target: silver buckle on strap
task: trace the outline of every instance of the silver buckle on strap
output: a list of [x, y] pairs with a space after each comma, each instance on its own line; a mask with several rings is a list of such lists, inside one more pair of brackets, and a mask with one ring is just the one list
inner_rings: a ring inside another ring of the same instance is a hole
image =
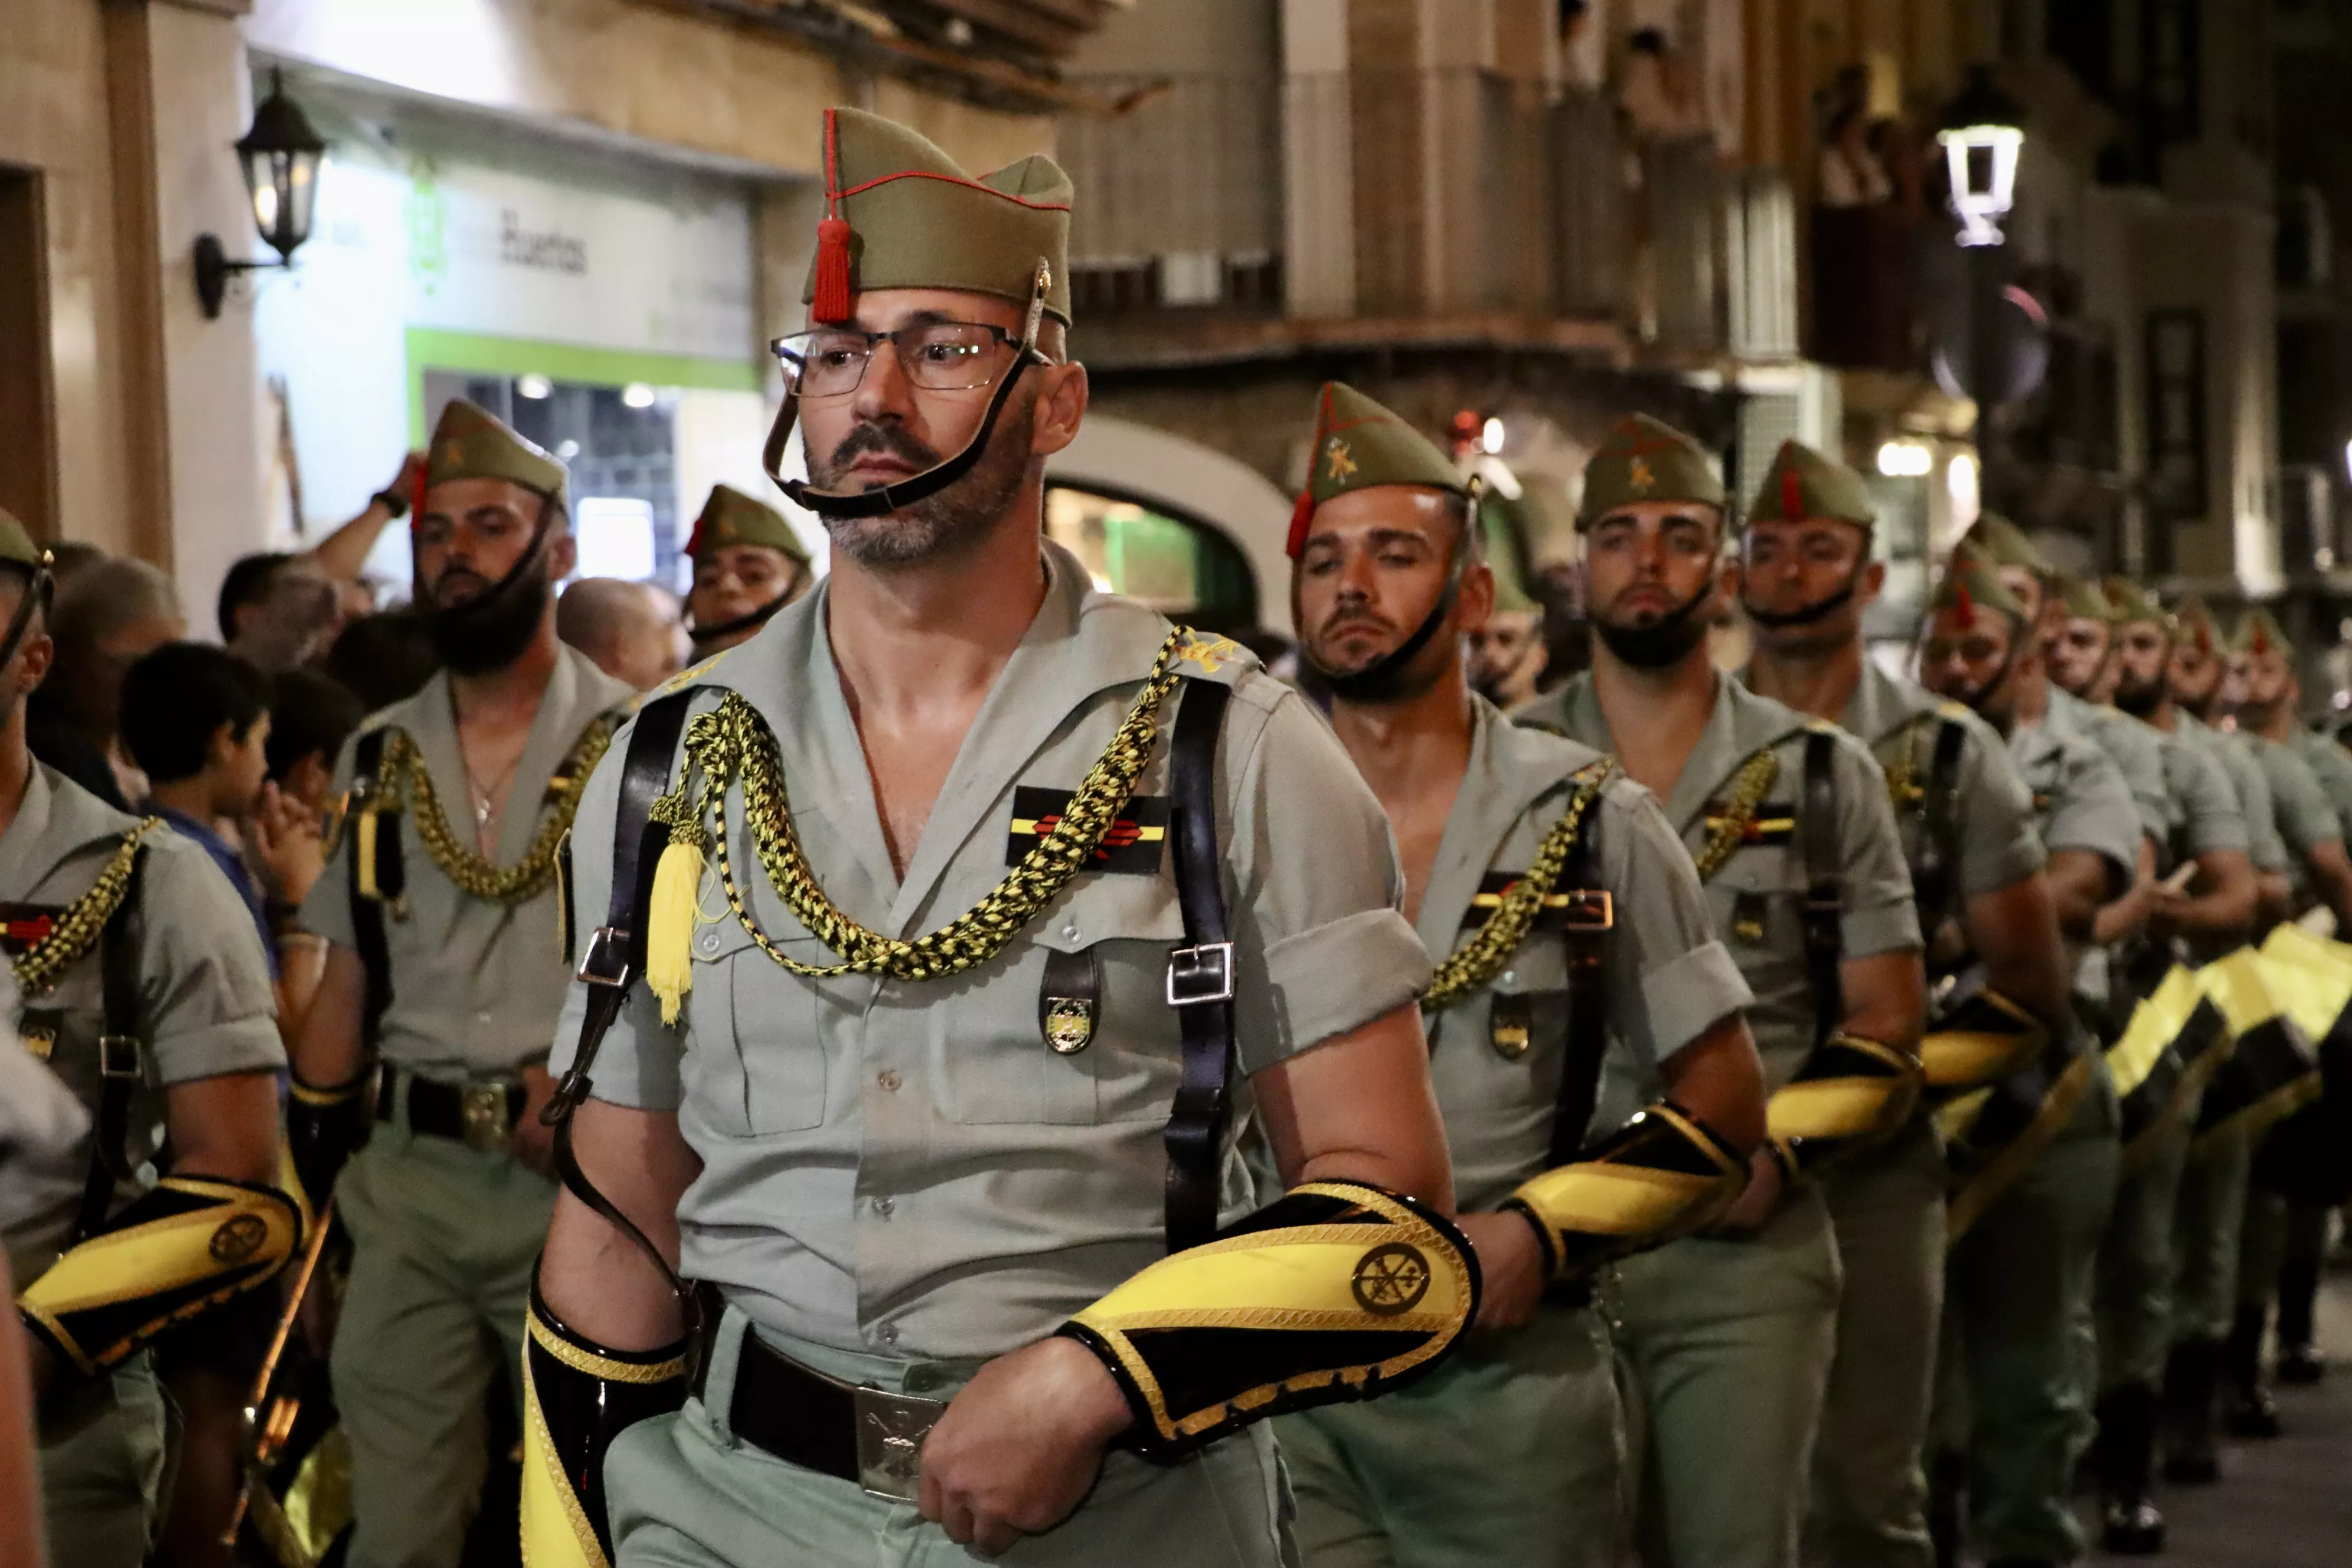
[[892, 1393], [867, 1385], [852, 1388], [859, 1484], [867, 1494], [903, 1502], [914, 1502], [919, 1496], [919, 1456], [922, 1444], [947, 1407], [944, 1402]]
[[1172, 1007], [1226, 1001], [1234, 995], [1233, 942], [1225, 942], [1171, 950], [1166, 972], [1165, 991], [1167, 1004]]

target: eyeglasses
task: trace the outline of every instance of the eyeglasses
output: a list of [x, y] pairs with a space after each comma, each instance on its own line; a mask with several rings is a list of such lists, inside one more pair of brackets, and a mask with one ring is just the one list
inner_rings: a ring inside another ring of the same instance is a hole
[[971, 390], [989, 385], [999, 374], [997, 347], [1019, 342], [1003, 328], [982, 323], [936, 321], [881, 333], [852, 328], [828, 328], [779, 337], [771, 345], [782, 368], [788, 390], [807, 400], [846, 396], [858, 389], [877, 346], [887, 342], [893, 348], [903, 374], [913, 386], [929, 391]]

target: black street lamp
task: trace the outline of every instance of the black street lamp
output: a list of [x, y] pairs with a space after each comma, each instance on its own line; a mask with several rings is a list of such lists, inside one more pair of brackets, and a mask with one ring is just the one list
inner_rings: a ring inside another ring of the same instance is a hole
[[1972, 67], [1967, 85], [1948, 107], [1937, 140], [1946, 152], [1952, 211], [1961, 223], [1955, 240], [1962, 254], [1966, 284], [1965, 391], [1974, 403], [1980, 494], [1990, 496], [1996, 456], [1992, 410], [2017, 392], [2010, 284], [2014, 271], [2000, 225], [2014, 204], [2018, 167], [2024, 140], [2022, 107], [1998, 88], [1989, 66]]
[[326, 147], [299, 105], [284, 93], [281, 72], [272, 68], [270, 95], [257, 106], [252, 126], [236, 144], [259, 237], [279, 254], [275, 262], [230, 260], [218, 237], [206, 232], [195, 240], [194, 257], [196, 289], [206, 319], [218, 318], [230, 276], [239, 273], [289, 266], [291, 254], [310, 237], [314, 214], [319, 171]]

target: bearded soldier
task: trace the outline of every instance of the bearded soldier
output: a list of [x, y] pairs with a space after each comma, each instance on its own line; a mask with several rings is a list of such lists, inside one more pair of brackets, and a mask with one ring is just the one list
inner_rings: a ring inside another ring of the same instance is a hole
[[[2068, 982], [2031, 798], [1999, 734], [1971, 710], [1882, 670], [1864, 651], [1863, 616], [1882, 589], [1885, 569], [1871, 556], [1875, 514], [1860, 475], [1791, 440], [1777, 455], [1747, 516], [1742, 609], [1753, 630], [1753, 654], [1744, 678], [1754, 691], [1842, 726], [1871, 744], [1885, 772], [1906, 845], [1931, 973], [1969, 975], [2045, 1026], [2065, 1009]], [[1837, 1347], [1814, 1459], [1808, 1552], [1843, 1568], [1931, 1563], [1922, 1452], [1929, 1414], [1945, 1269], [1947, 1162], [1924, 1112], [1887, 1142], [1832, 1173], [1824, 1186], [1843, 1268]], [[2015, 1057], [1943, 1050], [1932, 1022], [1924, 1051], [1927, 1091], [1939, 1096], [1969, 1091], [1998, 1078]], [[2021, 1049], [2032, 1041], [2018, 1019]]]
[[[2074, 1464], [2086, 1416], [2077, 1363], [2076, 1325], [2088, 1308], [2094, 1258], [2112, 1205], [2118, 1159], [2116, 1105], [2107, 1065], [2077, 1019], [2053, 1018], [2047, 1054], [2000, 1085], [1978, 1107], [1954, 1106], [1959, 1181], [1948, 1213], [1950, 1234], [1930, 1517], [1941, 1549], [1956, 1553], [1964, 1530], [1989, 1561], [2019, 1567], [2074, 1562], [2084, 1545], [2070, 1503]], [[2142, 846], [2140, 816], [2114, 761], [2078, 732], [2021, 719], [2047, 708], [2044, 653], [2033, 616], [1985, 560], [1965, 545], [1954, 557], [1932, 603], [1921, 658], [1921, 683], [1942, 697], [1965, 702], [2008, 738], [2012, 761], [2032, 793], [2070, 971], [2095, 942], [2098, 914], [2131, 879]]]
[[726, 485], [714, 485], [685, 550], [695, 574], [685, 605], [696, 658], [704, 658], [749, 640], [774, 614], [807, 590], [814, 579], [810, 557], [784, 517], [772, 508]]
[[558, 937], [557, 847], [629, 690], [556, 638], [552, 587], [573, 565], [563, 467], [478, 407], [450, 403], [436, 428], [413, 531], [416, 590], [445, 668], [413, 697], [369, 718], [338, 764], [346, 795], [341, 845], [302, 909], [302, 925], [332, 943], [322, 981], [297, 1047], [290, 1121], [306, 1186], [322, 1197], [330, 1189], [355, 1248], [331, 1363], [335, 1398], [352, 1445], [354, 1568], [455, 1562], [475, 1506], [486, 1461], [478, 1416], [502, 1371], [519, 1385], [521, 1328], [531, 1262], [552, 1205], [547, 1133], [536, 1119], [552, 1087], [543, 1062], [564, 987]]
[[[1330, 693], [1332, 724], [1386, 810], [1402, 857], [1407, 901], [1439, 978], [1424, 999], [1434, 1079], [1464, 1209], [1486, 1282], [1478, 1337], [1446, 1369], [1396, 1399], [1310, 1411], [1276, 1423], [1298, 1504], [1298, 1544], [1307, 1563], [1477, 1562], [1610, 1565], [1619, 1559], [1622, 1431], [1609, 1345], [1584, 1278], [1597, 1263], [1705, 1225], [1737, 1196], [1764, 1126], [1760, 1068], [1738, 1012], [1749, 991], [1709, 924], [1687, 854], [1653, 798], [1591, 748], [1511, 722], [1468, 687], [1464, 644], [1489, 609], [1495, 579], [1474, 534], [1475, 496], [1437, 448], [1374, 401], [1335, 383], [1319, 399], [1312, 477], [1293, 531], [1294, 613], [1314, 682]], [[1604, 1053], [1622, 1077], [1660, 1082], [1665, 1098], [1618, 1138], [1584, 1146]], [[1686, 1180], [1675, 1205], [1622, 1228], [1608, 1184], [1636, 1164], [1653, 1180], [1696, 1152], [1715, 1174]]]
[[[1450, 1221], [1452, 1185], [1414, 998], [1430, 979], [1381, 810], [1312, 709], [1226, 640], [1174, 631], [1140, 605], [1095, 593], [1080, 563], [1043, 540], [1044, 460], [1075, 438], [1087, 405], [1086, 371], [1065, 357], [1069, 181], [1043, 156], [974, 179], [915, 132], [845, 108], [825, 116], [827, 198], [803, 331], [779, 342], [788, 395], [767, 452], [772, 474], [797, 424], [813, 477], [785, 489], [826, 521], [835, 567], [820, 588], [642, 711], [593, 784], [574, 836], [582, 973], [562, 1034], [568, 1188], [550, 1232], [533, 1308], [524, 1536], [533, 1563], [961, 1563], [967, 1546], [1041, 1564], [1276, 1564], [1287, 1550], [1270, 1432], [1254, 1419], [1322, 1400], [1364, 1397], [1435, 1365], [1476, 1310], [1476, 1262]], [[1290, 1193], [1254, 1214], [1227, 1090], [1239, 1074]]]
[[163, 1331], [199, 1336], [225, 1331], [231, 1313], [268, 1305], [251, 1293], [270, 1281], [299, 1246], [309, 1217], [299, 1195], [280, 1186], [276, 1075], [283, 1067], [267, 956], [249, 914], [194, 841], [112, 810], [28, 754], [25, 703], [49, 668], [54, 648], [44, 625], [50, 586], [47, 558], [12, 515], [0, 514], [0, 896], [13, 1033], [88, 1111], [87, 1126], [58, 1166], [12, 1164], [0, 1215], [20, 1314], [33, 1348], [41, 1481], [52, 1561], [79, 1568], [137, 1568], [148, 1556], [166, 1470], [167, 1414], [149, 1348]]
[[[1687, 1238], [1621, 1264], [1605, 1296], [1646, 1415], [1645, 1531], [1661, 1559], [1691, 1568], [1793, 1563], [1797, 1554], [1814, 1436], [1834, 1345], [1840, 1282], [1835, 1243], [1816, 1173], [1905, 1124], [1916, 1089], [1924, 995], [1917, 921], [1884, 775], [1863, 742], [1747, 690], [1710, 664], [1706, 635], [1738, 575], [1721, 560], [1730, 527], [1726, 494], [1707, 456], [1685, 435], [1640, 416], [1618, 426], [1588, 466], [1579, 526], [1585, 532], [1590, 606], [1599, 638], [1592, 669], [1521, 713], [1607, 754], [1660, 797], [1706, 885], [1711, 921], [1757, 996], [1748, 1016], [1764, 1061], [1772, 1140], [1753, 1162], [1749, 1186], [1718, 1233]], [[1847, 1076], [1841, 1043], [1854, 1037], [1885, 1055], [1904, 1088], [1861, 1098], [1819, 1087]], [[1600, 1125], [1615, 1126], [1649, 1095], [1643, 1079], [1605, 1072]]]

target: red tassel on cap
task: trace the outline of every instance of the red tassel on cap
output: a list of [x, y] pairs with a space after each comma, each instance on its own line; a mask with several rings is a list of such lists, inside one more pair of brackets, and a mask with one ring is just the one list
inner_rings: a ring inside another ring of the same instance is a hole
[[2266, 656], [2269, 650], [2266, 630], [2258, 624], [2253, 629], [2252, 640], [2252, 651], [2258, 656]]
[[831, 216], [818, 224], [818, 246], [810, 319], [822, 324], [848, 321], [852, 315], [849, 243], [852, 230], [847, 221]]
[[1975, 610], [1971, 595], [1964, 582], [1955, 584], [1956, 600], [1955, 612], [1960, 627], [1964, 630], [1973, 628], [1975, 622]]
[[408, 521], [412, 533], [419, 527], [425, 509], [425, 500], [427, 488], [426, 465], [421, 461], [415, 465], [410, 510]]
[[1780, 477], [1780, 499], [1784, 520], [1792, 522], [1803, 521], [1804, 516], [1801, 478], [1794, 469], [1784, 469]]
[[1286, 549], [1288, 558], [1297, 561], [1302, 555], [1316, 505], [1310, 490], [1302, 490], [1294, 506]]

